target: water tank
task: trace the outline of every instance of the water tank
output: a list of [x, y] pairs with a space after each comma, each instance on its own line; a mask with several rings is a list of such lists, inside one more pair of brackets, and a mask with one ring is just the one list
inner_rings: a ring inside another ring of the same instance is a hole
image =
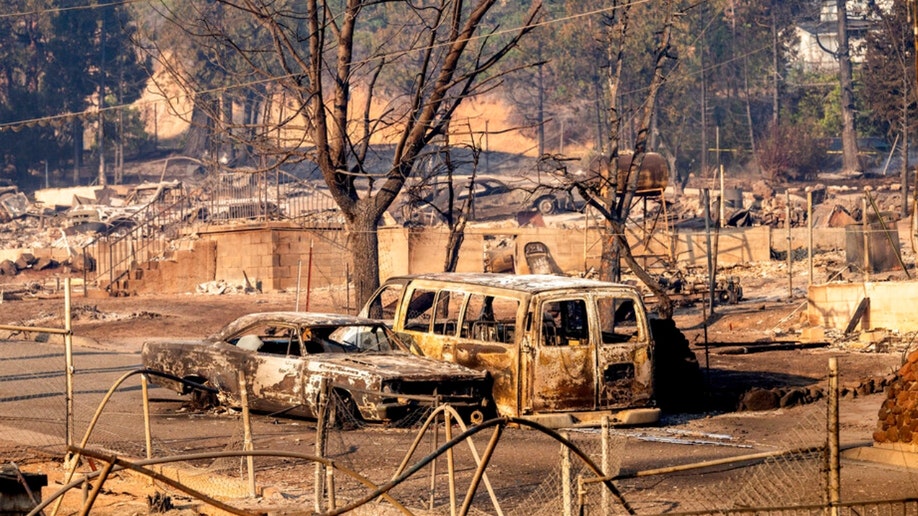
[[[646, 196], [661, 195], [663, 189], [667, 186], [670, 172], [668, 163], [662, 155], [654, 152], [647, 152], [644, 156], [638, 175], [637, 184], [635, 195]], [[627, 175], [631, 166], [633, 153], [624, 153], [619, 155], [618, 162], [618, 173], [617, 190], [619, 194], [623, 192], [628, 179]], [[590, 165], [589, 169], [591, 177], [598, 179], [603, 170], [607, 170], [609, 163], [609, 158], [604, 156], [593, 160]]]

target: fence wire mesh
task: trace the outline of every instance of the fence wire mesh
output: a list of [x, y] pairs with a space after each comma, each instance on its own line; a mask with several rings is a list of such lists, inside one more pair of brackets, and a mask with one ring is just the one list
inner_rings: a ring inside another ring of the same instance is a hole
[[[637, 514], [679, 513], [718, 514], [753, 512], [772, 514], [825, 514], [826, 462], [821, 449], [826, 440], [826, 405], [819, 403], [793, 409], [794, 423], [770, 434], [768, 443], [753, 443], [770, 451], [803, 450], [758, 460], [614, 481], [622, 497]], [[583, 500], [583, 514], [625, 514], [625, 508], [611, 497], [604, 498], [601, 484], [584, 484], [581, 493], [579, 480], [596, 476], [573, 454], [569, 474], [562, 467], [562, 445], [538, 431], [510, 427], [503, 430], [471, 504], [471, 514], [531, 515], [577, 513]], [[66, 438], [66, 406], [63, 346], [59, 342], [0, 341], [0, 379], [16, 383], [16, 391], [6, 390], [0, 398], [0, 452], [5, 460], [23, 463], [41, 456], [63, 457]], [[240, 504], [291, 510], [316, 510], [326, 509], [331, 492], [339, 508], [368, 494], [369, 486], [339, 471], [331, 477], [308, 460], [288, 457], [255, 457], [254, 476], [261, 497], [251, 498], [248, 491], [248, 460], [238, 457], [210, 457], [169, 465], [184, 482], [203, 492], [238, 500]], [[161, 457], [230, 451], [284, 449], [315, 456], [317, 422], [263, 414], [254, 415], [251, 443], [247, 443], [241, 412], [224, 408], [200, 410], [161, 389], [152, 389], [152, 457]], [[378, 486], [394, 478], [403, 463], [411, 467], [449, 440], [443, 420], [418, 438], [418, 432], [434, 409], [425, 404], [384, 425], [364, 423], [340, 396], [331, 396], [335, 417], [329, 423], [326, 445], [321, 455], [341, 467], [353, 470]], [[604, 445], [599, 429], [568, 430], [567, 435], [578, 448], [609, 475], [625, 474], [624, 467], [634, 468], [630, 450], [639, 442], [680, 442], [697, 448], [699, 457], [712, 458], [745, 454], [746, 450], [720, 436], [672, 430], [686, 421], [672, 420], [657, 428], [612, 430]], [[467, 442], [453, 447], [454, 496], [450, 494], [450, 470], [445, 453], [393, 489], [390, 496], [417, 513], [447, 513], [452, 503], [461, 504], [474, 478], [478, 463]], [[129, 376], [113, 395], [88, 440], [87, 447], [138, 460], [146, 457], [140, 375]], [[75, 354], [74, 441], [78, 444], [87, 430], [101, 400], [115, 381], [136, 368], [137, 356], [82, 349]], [[886, 502], [839, 506], [839, 515], [918, 514], [915, 502]], [[472, 437], [478, 457], [483, 455], [494, 430], [490, 427]], [[183, 495], [156, 482], [150, 488], [178, 497]], [[448, 434], [455, 437], [463, 430], [455, 423]], [[379, 511], [391, 508], [389, 502], [378, 502]], [[603, 466], [603, 446], [609, 463]], [[409, 456], [413, 442], [418, 448]]]

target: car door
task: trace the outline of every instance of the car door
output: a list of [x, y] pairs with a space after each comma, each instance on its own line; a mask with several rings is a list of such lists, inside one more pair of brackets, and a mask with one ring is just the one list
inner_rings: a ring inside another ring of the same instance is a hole
[[620, 293], [596, 294], [594, 306], [597, 312], [598, 348], [597, 381], [598, 403], [601, 408], [621, 408], [648, 403], [652, 395], [652, 363], [650, 357], [650, 338], [644, 310], [640, 300], [632, 294]]
[[588, 308], [589, 297], [572, 297], [542, 298], [535, 307], [532, 326], [535, 330], [532, 334], [535, 342], [530, 342], [529, 351], [524, 358], [524, 370], [529, 386], [528, 408], [534, 413], [582, 410], [591, 410], [595, 408], [596, 392], [595, 358], [596, 346], [591, 334], [593, 328]]
[[[269, 411], [286, 410], [293, 410], [311, 415], [311, 404], [304, 397], [304, 358], [302, 353], [301, 328], [283, 321], [263, 321], [238, 332], [225, 342], [231, 346], [231, 352], [238, 357], [234, 360], [244, 374], [250, 408]], [[239, 398], [238, 377], [234, 386], [235, 397]], [[227, 378], [223, 381], [232, 383], [233, 379]]]

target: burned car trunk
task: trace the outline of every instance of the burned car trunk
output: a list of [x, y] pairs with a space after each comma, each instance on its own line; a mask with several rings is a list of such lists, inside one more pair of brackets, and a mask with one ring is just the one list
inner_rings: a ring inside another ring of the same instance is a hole
[[[380, 321], [346, 316], [289, 312], [271, 312], [244, 316], [228, 325], [214, 336], [201, 341], [153, 341], [144, 343], [142, 357], [145, 368], [216, 388], [219, 403], [240, 407], [240, 374], [247, 390], [250, 408], [261, 411], [280, 412], [295, 416], [318, 417], [319, 399], [323, 382], [339, 396], [356, 417], [369, 421], [390, 421], [403, 417], [413, 409], [438, 402], [450, 404], [461, 412], [470, 413], [480, 409], [488, 397], [491, 381], [486, 373], [413, 355], [407, 352], [404, 344]], [[191, 390], [180, 382], [157, 376], [151, 380], [155, 383], [186, 395]]]

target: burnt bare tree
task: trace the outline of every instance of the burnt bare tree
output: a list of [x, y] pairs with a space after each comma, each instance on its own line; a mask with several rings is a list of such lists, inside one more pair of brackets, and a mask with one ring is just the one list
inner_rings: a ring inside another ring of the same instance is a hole
[[[222, 18], [194, 19], [171, 16], [172, 21], [183, 26], [185, 34], [203, 42], [208, 65], [226, 76], [229, 84], [217, 88], [219, 92], [231, 90], [233, 95], [194, 91], [223, 103], [260, 94], [262, 114], [252, 126], [226, 119], [226, 109], [206, 109], [221, 137], [250, 147], [264, 169], [302, 160], [315, 163], [346, 221], [357, 297], [360, 302], [368, 298], [379, 284], [377, 224], [410, 177], [428, 145], [446, 132], [450, 119], [463, 101], [500, 85], [499, 63], [531, 29], [542, 5], [539, 0], [530, 1], [528, 12], [511, 30], [501, 30], [492, 13], [499, 0], [436, 0], [431, 2], [344, 0], [337, 1], [217, 0]], [[186, 78], [188, 70], [177, 70]]]
[[[658, 309], [662, 316], [669, 317], [672, 313], [672, 303], [655, 278], [642, 267], [634, 257], [626, 232], [626, 224], [638, 186], [639, 175], [646, 153], [657, 96], [664, 83], [667, 62], [674, 59], [671, 44], [673, 27], [677, 9], [675, 0], [666, 0], [653, 8], [663, 15], [656, 33], [656, 41], [647, 93], [636, 117], [636, 133], [630, 166], [619, 167], [621, 134], [623, 122], [622, 110], [618, 103], [625, 59], [637, 59], [636, 55], [626, 57], [626, 50], [633, 20], [633, 11], [636, 3], [627, 0], [616, 4], [607, 19], [606, 46], [608, 53], [608, 103], [610, 127], [608, 147], [610, 151], [607, 157], [603, 157], [585, 180], [577, 181], [574, 186], [594, 209], [602, 215], [604, 224], [599, 278], [610, 281], [619, 281], [621, 277], [621, 261], [625, 262], [632, 271], [659, 299]], [[625, 173], [618, 173], [621, 167]]]

